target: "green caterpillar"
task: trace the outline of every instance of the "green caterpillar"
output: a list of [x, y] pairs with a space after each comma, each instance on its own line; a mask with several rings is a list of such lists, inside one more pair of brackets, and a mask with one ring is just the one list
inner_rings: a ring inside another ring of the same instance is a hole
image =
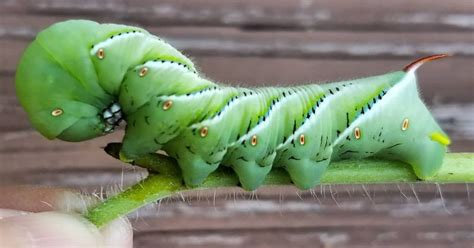
[[111, 24], [103, 24], [82, 20], [73, 20], [55, 24], [40, 33], [26, 50], [19, 64], [16, 76], [17, 95], [33, 126], [49, 139], [57, 138], [68, 141], [82, 141], [112, 132], [122, 119], [127, 123], [120, 159], [129, 162], [145, 154], [162, 150], [177, 160], [187, 186], [196, 186], [221, 165], [233, 167], [244, 189], [253, 190], [259, 186], [273, 167], [285, 167], [296, 187], [306, 189], [315, 186], [331, 161], [353, 158], [377, 157], [400, 160], [410, 164], [419, 178], [424, 179], [434, 175], [440, 167], [450, 140], [433, 118], [419, 96], [415, 71], [424, 62], [447, 56], [435, 55], [415, 61], [403, 70], [376, 76], [327, 84], [311, 84], [294, 87], [240, 88], [221, 85], [200, 76], [191, 60], [162, 40], [140, 28]]

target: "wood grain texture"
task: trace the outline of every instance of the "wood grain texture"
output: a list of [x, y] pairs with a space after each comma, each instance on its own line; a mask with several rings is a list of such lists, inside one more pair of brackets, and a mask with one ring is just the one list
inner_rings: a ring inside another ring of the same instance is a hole
[[96, 0], [75, 1], [53, 0], [5, 0], [1, 5], [3, 12], [32, 13], [46, 15], [80, 15], [108, 20], [114, 18], [125, 21], [148, 24], [195, 26], [234, 26], [252, 29], [337, 29], [360, 30], [436, 30], [440, 29], [472, 31], [472, 12], [474, 8], [470, 0], [461, 0], [454, 3], [432, 0], [422, 0], [416, 1], [404, 0], [392, 1], [382, 4], [376, 0], [364, 0], [351, 3], [337, 2], [329, 0], [299, 1], [282, 1], [264, 0], [256, 2], [251, 0], [239, 0], [223, 1], [211, 0], [179, 1], [167, 0], [163, 1], [113, 0], [100, 1]]
[[[401, 69], [414, 58], [436, 53], [450, 53], [453, 57], [426, 65], [419, 70], [420, 88], [423, 97], [440, 123], [453, 139], [452, 151], [474, 151], [474, 35], [474, 5], [472, 1], [403, 0], [391, 1], [364, 0], [352, 2], [326, 0], [278, 1], [231, 0], [227, 1], [209, 0], [178, 1], [130, 0], [2, 0], [0, 7], [0, 184], [28, 184], [72, 187], [88, 193], [102, 196], [116, 192], [146, 175], [145, 171], [125, 165], [107, 156], [101, 149], [106, 143], [120, 141], [123, 131], [87, 142], [73, 143], [46, 140], [32, 129], [15, 96], [14, 81], [15, 69], [22, 52], [39, 31], [56, 22], [68, 19], [79, 18], [141, 26], [164, 38], [191, 57], [207, 77], [231, 85], [253, 86], [290, 85], [307, 82], [320, 82], [354, 78]], [[439, 185], [418, 183], [414, 184], [362, 185], [345, 185], [318, 187], [311, 191], [301, 192], [292, 187], [272, 187], [259, 189], [255, 194], [232, 188], [213, 191], [200, 191], [164, 201], [154, 206], [149, 206], [130, 216], [135, 228], [135, 247], [423, 247], [472, 247], [474, 243], [474, 209], [472, 184], [449, 184]]]

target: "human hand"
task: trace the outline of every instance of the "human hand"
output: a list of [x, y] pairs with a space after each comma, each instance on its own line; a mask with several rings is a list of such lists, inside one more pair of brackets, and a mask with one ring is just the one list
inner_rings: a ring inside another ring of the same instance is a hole
[[93, 201], [69, 190], [65, 189], [27, 186], [7, 186], [0, 188], [0, 247], [133, 247], [133, 232], [130, 224], [126, 218], [117, 219], [108, 225], [100, 229], [78, 214], [84, 211]]

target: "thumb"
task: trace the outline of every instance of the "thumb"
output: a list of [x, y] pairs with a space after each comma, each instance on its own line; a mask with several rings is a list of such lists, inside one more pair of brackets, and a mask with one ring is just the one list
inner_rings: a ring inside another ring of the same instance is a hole
[[57, 212], [46, 212], [25, 214], [23, 211], [20, 215], [12, 216], [10, 209], [9, 216], [0, 220], [0, 246], [3, 247], [132, 247], [133, 243], [131, 224], [125, 219], [119, 219], [100, 229], [81, 216]]

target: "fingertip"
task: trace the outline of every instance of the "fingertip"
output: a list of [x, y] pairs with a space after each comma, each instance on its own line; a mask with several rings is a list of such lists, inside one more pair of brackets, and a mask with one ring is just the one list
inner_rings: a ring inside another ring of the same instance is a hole
[[133, 232], [130, 222], [125, 218], [120, 218], [99, 230], [97, 227], [80, 215], [70, 214], [59, 212], [41, 212], [43, 213], [20, 214], [16, 213], [4, 218], [0, 220], [0, 243], [6, 247], [133, 247]]
[[0, 242], [8, 247], [73, 247], [99, 247], [103, 245], [103, 239], [101, 234], [94, 225], [83, 218], [79, 216], [57, 212], [43, 212], [33, 214], [23, 215], [5, 218], [0, 222], [0, 231], [1, 235]]

